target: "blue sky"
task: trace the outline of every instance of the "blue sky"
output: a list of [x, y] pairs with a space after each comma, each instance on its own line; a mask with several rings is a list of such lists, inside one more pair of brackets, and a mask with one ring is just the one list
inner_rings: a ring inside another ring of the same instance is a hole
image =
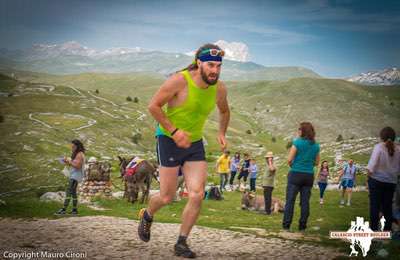
[[170, 52], [188, 52], [197, 48], [204, 43], [220, 40], [242, 42], [249, 47], [251, 60], [266, 66], [303, 66], [309, 68], [326, 77], [344, 77], [367, 71], [392, 67], [400, 67], [400, 1], [316, 1], [178, 1], [44, 1], [40, 0], [30, 1], [0, 0], [0, 33], [1, 37], [0, 48], [29, 48], [34, 43], [55, 44], [73, 40], [91, 48], [102, 49], [113, 47], [140, 47]]

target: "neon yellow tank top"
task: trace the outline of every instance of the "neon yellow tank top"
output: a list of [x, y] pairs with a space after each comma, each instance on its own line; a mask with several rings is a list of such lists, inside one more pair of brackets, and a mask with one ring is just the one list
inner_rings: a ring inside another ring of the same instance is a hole
[[[176, 127], [190, 133], [191, 143], [202, 139], [204, 125], [209, 115], [215, 109], [216, 101], [217, 85], [211, 85], [205, 89], [198, 87], [193, 80], [188, 70], [185, 70], [180, 72], [184, 77], [187, 83], [188, 89], [187, 99], [180, 105], [176, 107], [167, 107], [165, 112], [168, 118], [173, 124]], [[170, 133], [159, 124], [156, 135], [165, 135], [170, 137]]]

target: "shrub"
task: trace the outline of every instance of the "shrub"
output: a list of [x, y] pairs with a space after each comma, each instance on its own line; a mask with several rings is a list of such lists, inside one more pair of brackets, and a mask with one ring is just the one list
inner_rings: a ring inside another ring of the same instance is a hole
[[286, 149], [290, 149], [293, 144], [292, 141], [289, 141], [286, 146]]
[[139, 141], [142, 140], [142, 135], [139, 133], [135, 133], [132, 137], [132, 139], [131, 137], [133, 143], [138, 144]]
[[342, 135], [340, 133], [336, 139], [336, 142], [340, 142], [344, 140]]
[[133, 101], [131, 100], [133, 99], [129, 96], [125, 99], [129, 102]]
[[248, 134], [252, 134], [252, 131], [251, 130], [247, 130], [246, 133]]
[[99, 94], [99, 90], [97, 88], [95, 91], [96, 94]]
[[275, 143], [276, 141], [276, 137], [272, 136], [271, 141]]
[[140, 102], [138, 101], [140, 100], [136, 97], [135, 96], [133, 102], [136, 103]]

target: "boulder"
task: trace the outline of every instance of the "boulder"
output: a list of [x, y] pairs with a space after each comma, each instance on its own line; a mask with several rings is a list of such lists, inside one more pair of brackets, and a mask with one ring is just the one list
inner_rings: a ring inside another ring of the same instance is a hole
[[61, 191], [57, 191], [59, 192], [47, 192], [40, 197], [40, 201], [43, 201], [48, 202], [53, 201], [62, 203], [64, 201], [66, 194], [65, 196], [65, 192]]
[[112, 193], [112, 197], [117, 198], [123, 198], [124, 194], [124, 191], [117, 191], [119, 192], [114, 192]]
[[149, 196], [151, 196], [157, 193], [159, 193], [159, 190], [150, 190], [149, 192]]

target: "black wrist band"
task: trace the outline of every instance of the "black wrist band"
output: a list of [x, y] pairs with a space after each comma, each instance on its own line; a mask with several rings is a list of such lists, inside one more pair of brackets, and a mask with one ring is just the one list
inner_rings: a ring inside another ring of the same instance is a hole
[[180, 129], [176, 128], [175, 130], [171, 132], [171, 136], [172, 136]]

